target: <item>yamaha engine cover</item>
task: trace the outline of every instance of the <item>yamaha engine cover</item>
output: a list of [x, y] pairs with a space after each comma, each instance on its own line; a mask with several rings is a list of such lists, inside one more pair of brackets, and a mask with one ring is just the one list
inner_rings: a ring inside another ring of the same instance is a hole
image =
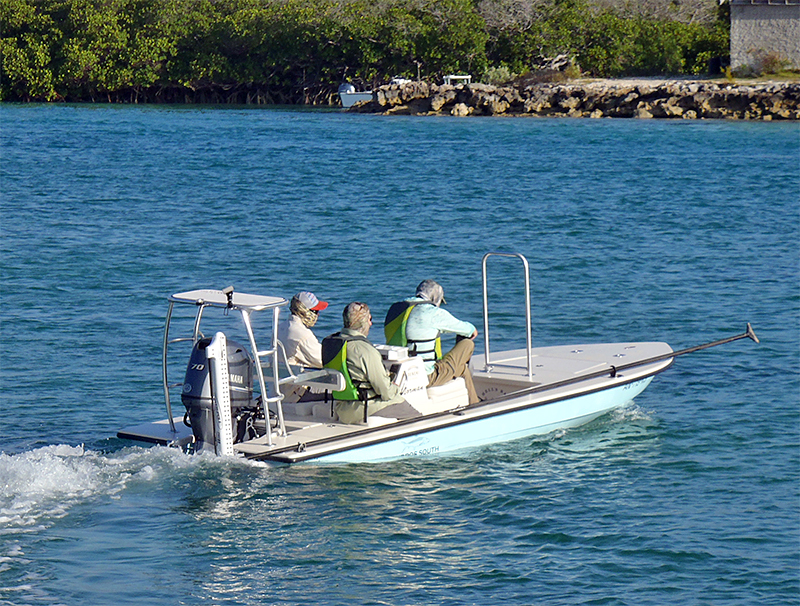
[[[214, 451], [214, 432], [213, 405], [209, 372], [209, 362], [206, 349], [211, 342], [212, 338], [203, 338], [196, 342], [192, 350], [185, 377], [181, 399], [187, 411], [184, 420], [192, 429], [195, 439], [195, 453], [207, 449]], [[253, 399], [252, 363], [246, 348], [235, 341], [227, 340], [227, 357], [230, 387], [232, 423], [236, 434], [237, 418], [242, 410], [256, 408]]]

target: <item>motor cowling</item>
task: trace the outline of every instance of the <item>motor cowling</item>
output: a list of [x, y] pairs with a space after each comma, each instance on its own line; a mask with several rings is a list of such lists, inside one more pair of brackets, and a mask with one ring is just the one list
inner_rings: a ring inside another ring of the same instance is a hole
[[[209, 361], [206, 349], [211, 342], [212, 338], [204, 338], [197, 341], [192, 350], [186, 372], [181, 399], [186, 409], [184, 422], [191, 427], [195, 438], [195, 453], [209, 448], [213, 453], [215, 447], [213, 405], [209, 367]], [[257, 407], [253, 399], [252, 361], [245, 347], [237, 342], [227, 340], [227, 358], [230, 388], [232, 425], [236, 436], [241, 440], [242, 432], [241, 424], [245, 411], [255, 411]]]

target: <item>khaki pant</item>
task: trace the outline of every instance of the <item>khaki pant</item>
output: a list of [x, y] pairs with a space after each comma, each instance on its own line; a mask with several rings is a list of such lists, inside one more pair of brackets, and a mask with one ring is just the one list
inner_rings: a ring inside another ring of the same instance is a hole
[[468, 364], [474, 350], [474, 341], [470, 339], [462, 339], [456, 343], [454, 347], [444, 355], [442, 359], [436, 361], [433, 372], [429, 376], [428, 387], [443, 385], [458, 376], [464, 379], [469, 396], [469, 403], [474, 404], [480, 401], [475, 390]]

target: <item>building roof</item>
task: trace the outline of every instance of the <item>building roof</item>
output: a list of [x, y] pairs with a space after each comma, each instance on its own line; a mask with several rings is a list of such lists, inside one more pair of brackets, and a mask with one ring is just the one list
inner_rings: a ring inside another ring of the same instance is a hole
[[[729, 4], [734, 5], [800, 5], [800, 0], [727, 0]], [[724, 0], [719, 3], [723, 3], [726, 1]]]

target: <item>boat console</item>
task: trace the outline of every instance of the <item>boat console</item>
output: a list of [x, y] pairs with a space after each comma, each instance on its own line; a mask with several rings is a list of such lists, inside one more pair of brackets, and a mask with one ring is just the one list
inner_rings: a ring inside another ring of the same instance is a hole
[[428, 414], [449, 410], [468, 405], [469, 401], [464, 380], [459, 377], [444, 385], [435, 387], [427, 387], [428, 379], [423, 360], [416, 356], [409, 355], [407, 347], [387, 345], [375, 345], [383, 358], [384, 365], [393, 377], [393, 382], [400, 387], [400, 392], [403, 396], [412, 406], [423, 414]]

